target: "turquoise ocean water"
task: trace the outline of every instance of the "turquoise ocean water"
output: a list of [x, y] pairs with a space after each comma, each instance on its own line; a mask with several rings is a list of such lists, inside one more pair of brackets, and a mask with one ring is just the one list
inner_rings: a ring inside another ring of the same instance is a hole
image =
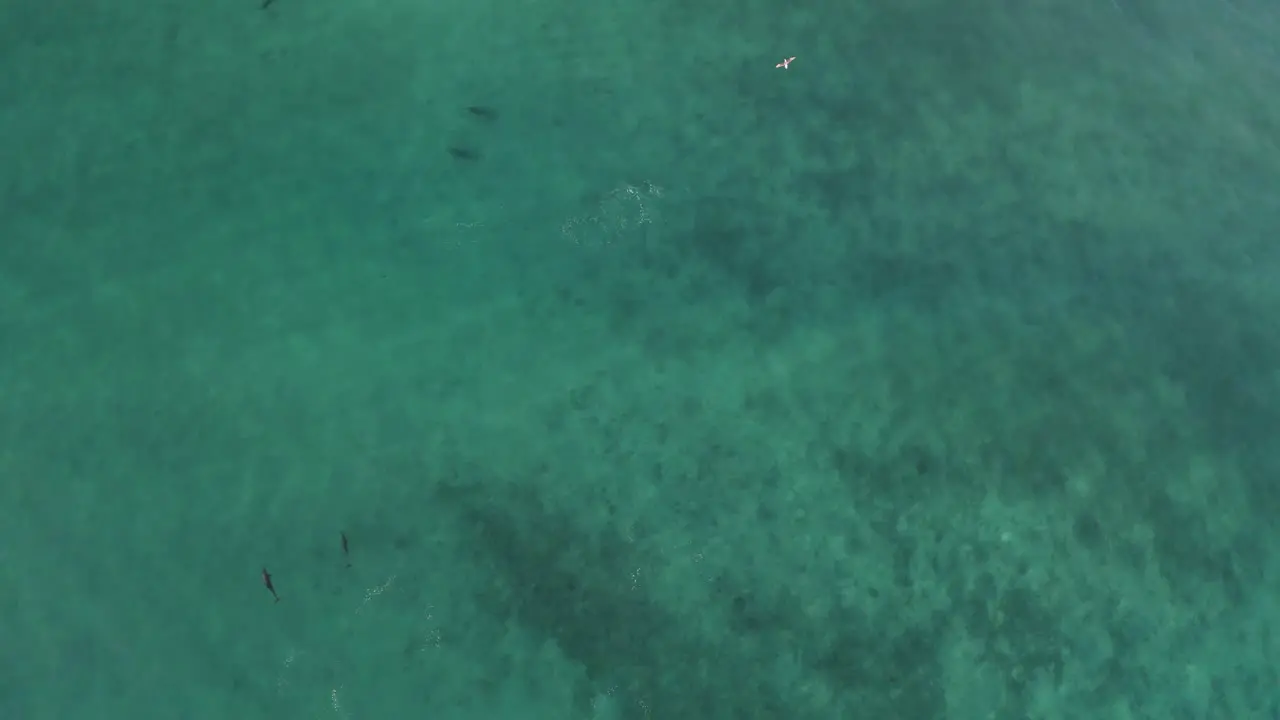
[[1280, 9], [1259, 0], [818, 1], [312, 0], [8, 2], [0, 8], [0, 720], [507, 720], [1277, 720], [1280, 708]]

